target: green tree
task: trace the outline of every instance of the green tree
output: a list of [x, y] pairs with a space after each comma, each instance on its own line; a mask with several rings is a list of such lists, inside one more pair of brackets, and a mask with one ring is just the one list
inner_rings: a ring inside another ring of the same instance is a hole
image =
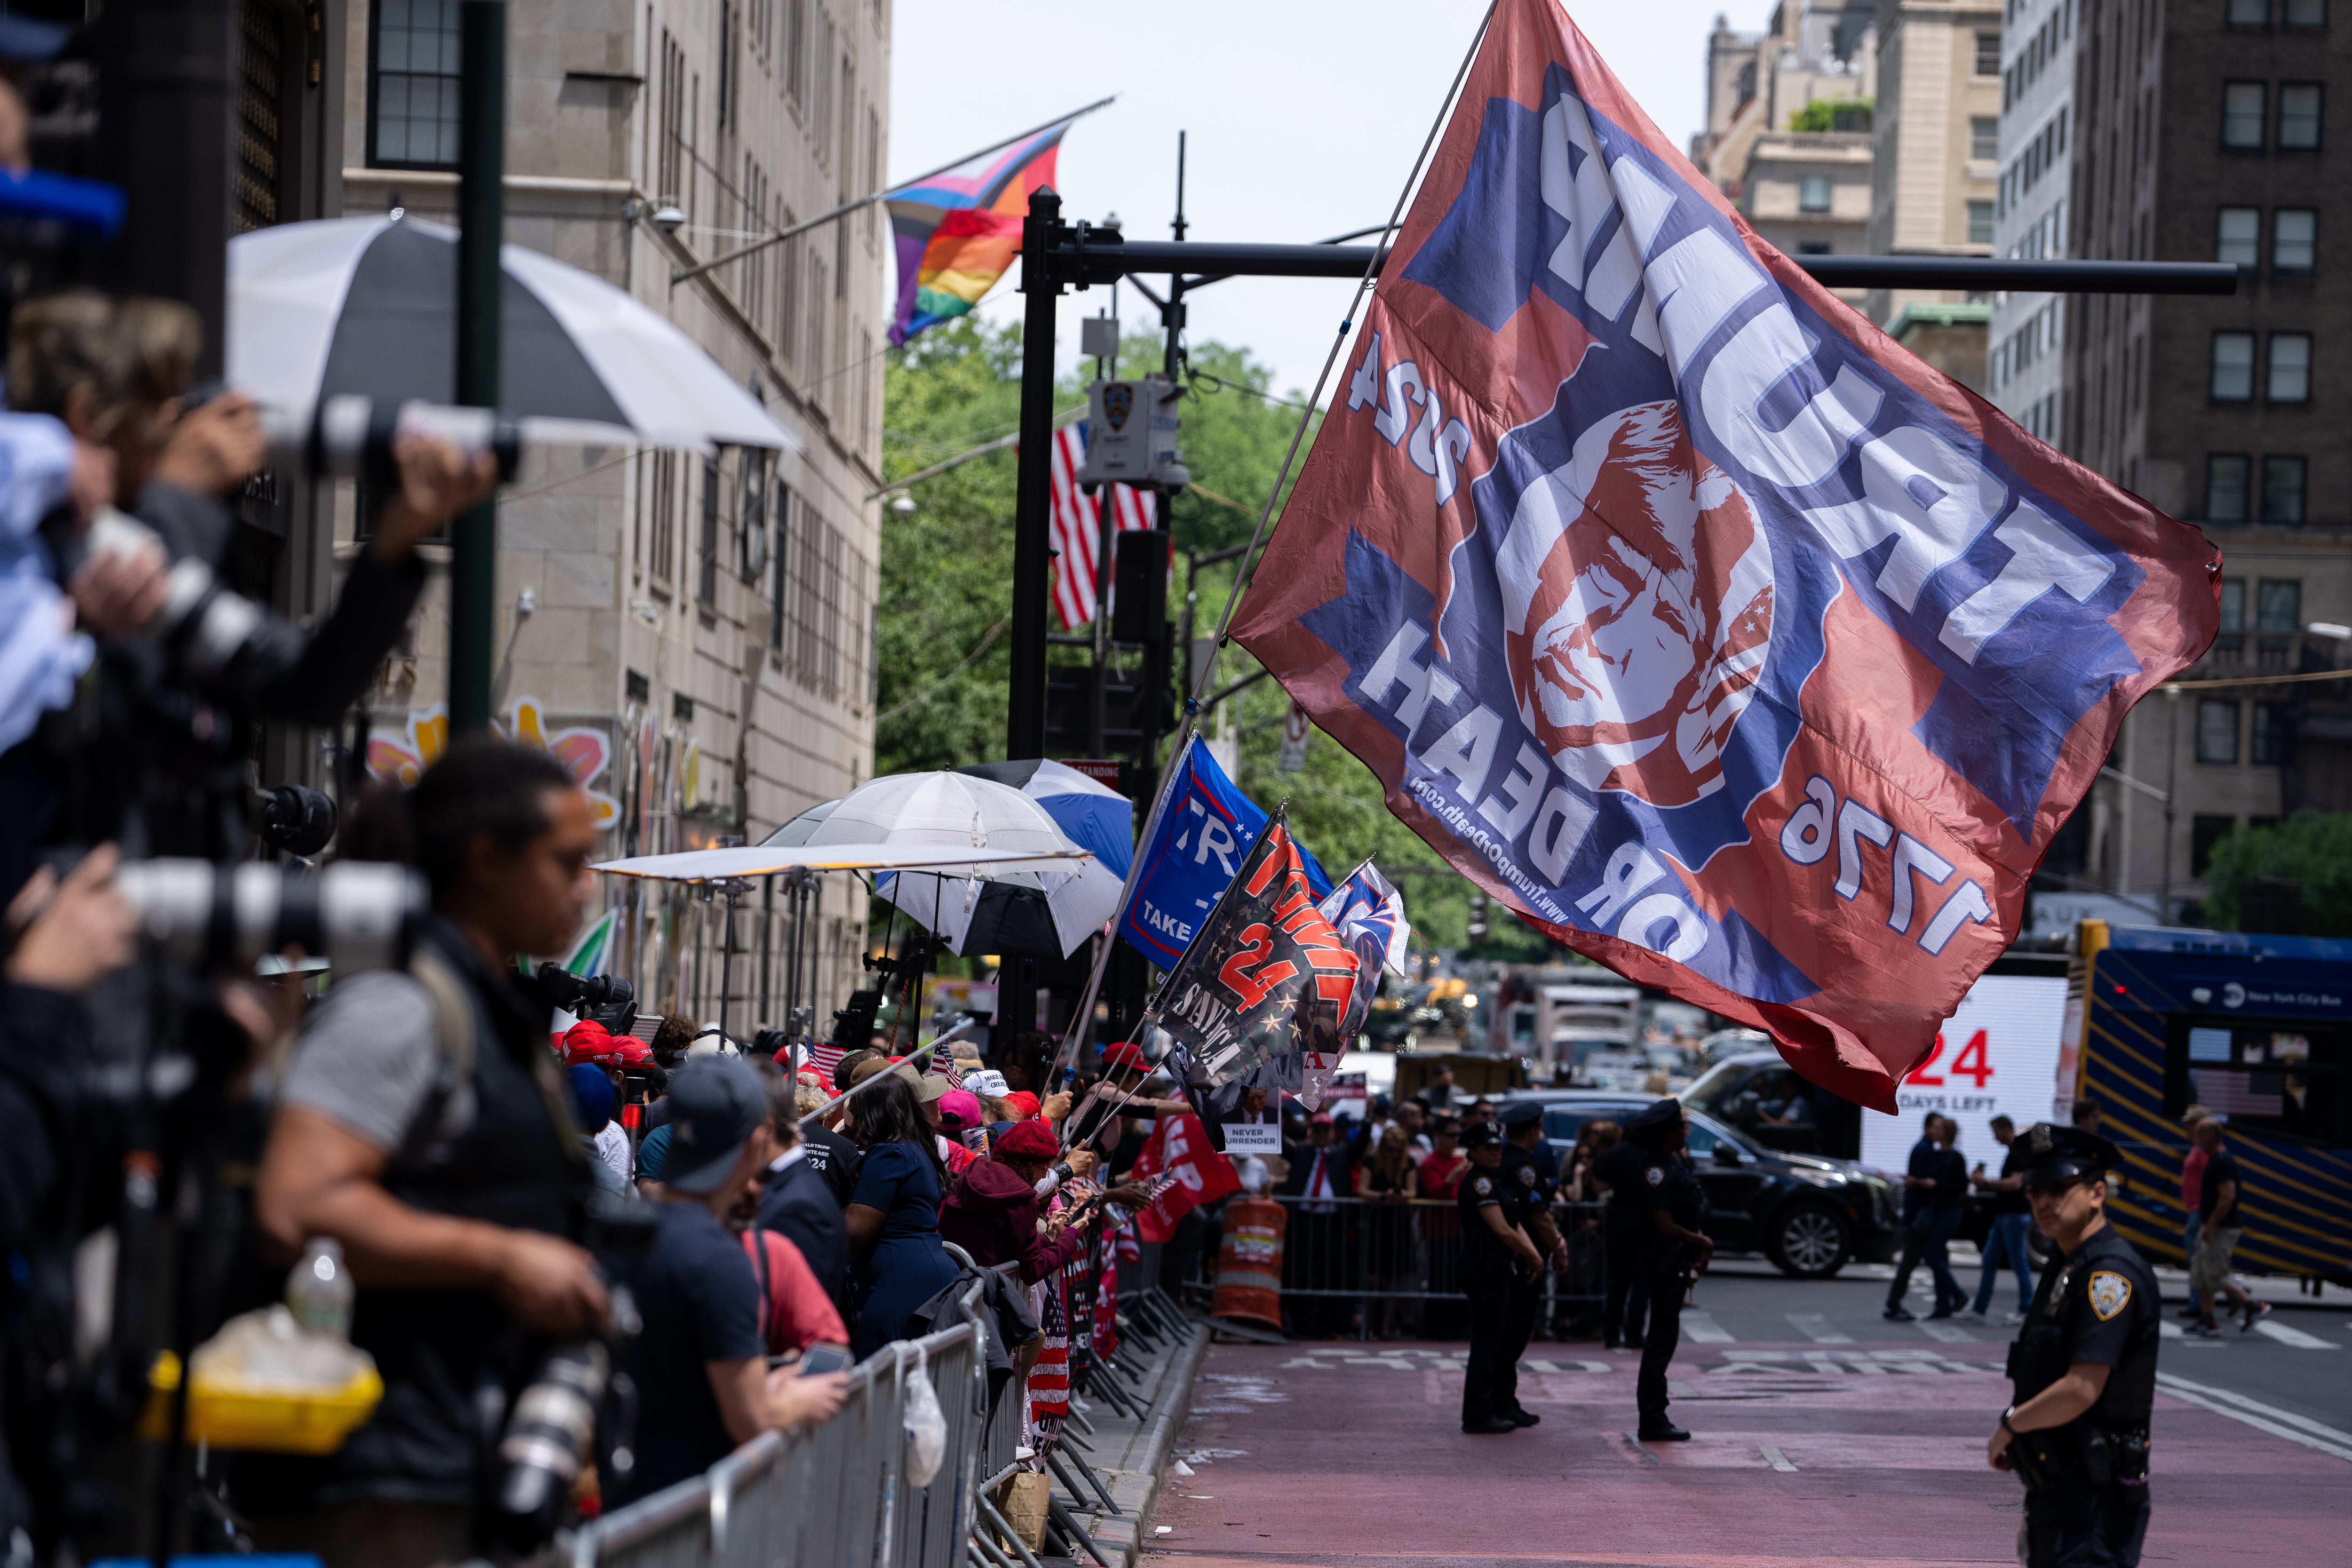
[[2303, 889], [2304, 935], [2352, 938], [2352, 814], [2326, 814], [2303, 810], [2274, 825], [2258, 827], [2239, 826], [2216, 847], [2206, 874], [2210, 893], [2206, 913], [2217, 930], [2238, 931], [2243, 896], [2255, 879], [2268, 877], [2300, 881]]
[[1798, 132], [1869, 132], [1873, 127], [1874, 100], [1870, 97], [1843, 96], [1838, 98], [1813, 100], [1790, 114], [1790, 129]]

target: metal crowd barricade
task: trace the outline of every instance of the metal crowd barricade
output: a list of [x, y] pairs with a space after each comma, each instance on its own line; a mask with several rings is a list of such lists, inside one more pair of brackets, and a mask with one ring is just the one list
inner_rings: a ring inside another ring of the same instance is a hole
[[[965, 1321], [919, 1340], [893, 1343], [853, 1369], [848, 1397], [831, 1421], [788, 1434], [764, 1433], [704, 1473], [614, 1512], [583, 1529], [570, 1545], [570, 1568], [775, 1568], [782, 1564], [856, 1564], [860, 1568], [954, 1568], [967, 1554], [988, 1423], [984, 1347], [977, 1284], [960, 1301]], [[928, 1485], [916, 1487], [907, 1474], [906, 1401], [908, 1381], [919, 1363], [927, 1367], [946, 1422], [947, 1444], [940, 1468]], [[1019, 1431], [1017, 1390], [1008, 1389], [999, 1406], [1014, 1406], [1013, 1432]]]
[[[1287, 1213], [1281, 1291], [1285, 1301], [1351, 1301], [1362, 1307], [1381, 1300], [1448, 1301], [1463, 1295], [1464, 1239], [1459, 1208], [1453, 1200], [1390, 1200], [1272, 1194]], [[1546, 1269], [1540, 1322], [1551, 1323], [1557, 1315], [1587, 1309], [1597, 1314], [1606, 1291], [1606, 1248], [1601, 1238], [1601, 1203], [1554, 1202], [1552, 1216], [1570, 1244], [1570, 1269], [1566, 1276]], [[1205, 1249], [1190, 1283], [1213, 1289], [1216, 1258]]]

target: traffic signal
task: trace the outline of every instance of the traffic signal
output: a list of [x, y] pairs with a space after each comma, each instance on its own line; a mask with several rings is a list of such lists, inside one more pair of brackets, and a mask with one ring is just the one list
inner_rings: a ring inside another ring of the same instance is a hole
[[1489, 931], [1487, 917], [1488, 908], [1487, 896], [1482, 891], [1474, 891], [1470, 898], [1466, 934], [1470, 941], [1478, 942], [1486, 939]]

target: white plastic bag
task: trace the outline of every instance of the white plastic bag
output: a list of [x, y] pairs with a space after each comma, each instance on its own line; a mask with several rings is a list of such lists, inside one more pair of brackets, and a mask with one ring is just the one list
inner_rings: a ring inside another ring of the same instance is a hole
[[908, 1440], [907, 1474], [909, 1482], [916, 1488], [927, 1487], [938, 1474], [943, 1463], [947, 1443], [947, 1424], [927, 1369], [927, 1354], [919, 1352], [918, 1363], [907, 1384], [904, 1408], [904, 1425]]

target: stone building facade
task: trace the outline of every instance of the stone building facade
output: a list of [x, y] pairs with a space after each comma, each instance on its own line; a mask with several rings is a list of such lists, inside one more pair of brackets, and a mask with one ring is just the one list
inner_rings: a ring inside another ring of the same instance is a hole
[[[886, 161], [891, 14], [887, 0], [509, 0], [506, 239], [594, 272], [664, 313], [771, 409], [799, 449], [700, 453], [573, 449], [534, 453], [499, 505], [498, 710], [511, 731], [552, 746], [595, 793], [614, 856], [759, 840], [789, 817], [871, 777], [882, 363], [887, 331], [885, 216], [878, 205], [684, 284], [672, 272], [880, 188]], [[340, 31], [343, 99], [341, 210], [448, 220], [455, 210], [457, 0], [349, 0]], [[724, 1012], [730, 1033], [780, 1022], [786, 926], [782, 891], [750, 889], [734, 919], [730, 965], [726, 904], [696, 891], [615, 879], [606, 897], [621, 910], [614, 969], [637, 981], [643, 1010], [719, 1017], [721, 970], [732, 970]], [[446, 581], [437, 573], [414, 632], [372, 694], [371, 769], [390, 775], [430, 759], [445, 690]], [[851, 986], [864, 945], [865, 893], [835, 874], [815, 911], [818, 1024]], [[334, 513], [339, 552], [348, 556], [364, 522], [365, 500], [347, 489]], [[674, 206], [683, 224], [653, 221]]]
[[[1874, 122], [1874, 185], [1868, 248], [1873, 254], [1992, 255], [2003, 13], [1995, 0], [1880, 0], [1875, 19], [1877, 80]], [[1893, 322], [1909, 303], [1961, 303], [1963, 295], [1938, 291], [1873, 289], [1865, 311], [1881, 325]]]
[[[2074, 163], [2075, 0], [2005, 0], [1999, 127], [2000, 168], [1995, 195], [1994, 255], [2015, 259], [2068, 257], [2071, 176]], [[1992, 296], [1986, 385], [1992, 401], [2030, 433], [2053, 443], [2058, 437], [2063, 403], [2062, 339], [2067, 307], [2060, 295], [2000, 291]]]
[[[2071, 454], [2175, 516], [2202, 525], [2225, 555], [2220, 638], [2183, 685], [2324, 670], [2352, 664], [2352, 642], [2335, 635], [2352, 620], [2352, 455], [2336, 432], [2352, 388], [2343, 348], [2352, 332], [2352, 269], [2343, 266], [2326, 192], [2352, 157], [2352, 139], [2327, 122], [2326, 105], [2352, 102], [2352, 21], [2316, 0], [2180, 0], [2158, 8], [2111, 0], [2074, 0], [2077, 60], [2071, 201], [2082, 256], [2238, 262], [2242, 284], [2234, 298], [2078, 296], [2069, 303], [2063, 356], [2063, 444]], [[2196, 687], [2148, 699], [2132, 715], [2093, 804], [2077, 875], [2088, 883], [2179, 912], [2203, 900], [2206, 856], [2229, 828], [2305, 808], [2352, 810], [2352, 681]]]

